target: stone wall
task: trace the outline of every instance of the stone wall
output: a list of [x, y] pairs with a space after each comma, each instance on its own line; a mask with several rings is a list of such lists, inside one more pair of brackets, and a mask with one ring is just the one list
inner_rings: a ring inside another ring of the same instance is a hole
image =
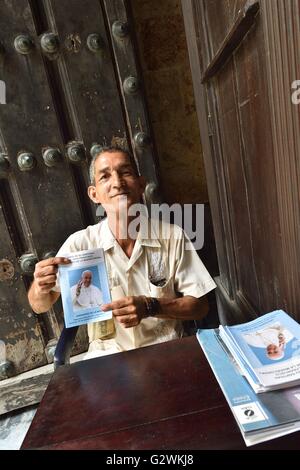
[[143, 72], [151, 122], [153, 127], [159, 160], [159, 172], [166, 202], [193, 203], [204, 203], [208, 200], [198, 121], [195, 107], [193, 89], [180, 0], [131, 0], [133, 14], [141, 64]]

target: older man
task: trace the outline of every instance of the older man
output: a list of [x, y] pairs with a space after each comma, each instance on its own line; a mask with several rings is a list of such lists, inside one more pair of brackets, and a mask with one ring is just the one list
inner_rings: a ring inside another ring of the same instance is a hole
[[102, 294], [99, 288], [92, 284], [92, 272], [86, 269], [82, 274], [80, 279], [77, 284], [71, 287], [71, 295], [74, 308], [75, 309], [89, 308], [92, 307], [99, 306], [103, 303]]
[[[140, 202], [145, 188], [145, 180], [138, 173], [133, 159], [129, 153], [117, 147], [106, 147], [92, 160], [90, 169], [91, 185], [88, 189], [89, 196], [93, 202], [102, 204], [108, 217], [97, 224], [75, 233], [68, 238], [54, 258], [37, 263], [34, 275], [34, 281], [29, 291], [29, 302], [36, 313], [46, 312], [59, 297], [59, 286], [57, 282], [57, 265], [69, 262], [60, 254], [82, 250], [103, 248], [112, 292], [117, 292], [111, 303], [102, 306], [102, 310], [112, 310], [116, 328], [113, 338], [101, 338], [96, 324], [87, 325], [92, 350], [96, 348], [108, 352], [114, 352], [127, 350], [173, 339], [180, 337], [183, 333], [181, 320], [201, 319], [207, 314], [208, 306], [205, 294], [215, 288], [215, 284], [193, 248], [192, 244], [180, 227], [163, 222], [155, 223], [146, 217], [130, 215], [133, 205]], [[128, 228], [134, 224], [137, 229], [135, 237]]]
[[284, 356], [284, 352], [286, 345], [290, 340], [294, 338], [291, 332], [284, 327], [278, 322], [265, 328], [254, 332], [242, 334], [244, 338], [249, 345], [252, 346], [265, 349], [267, 358], [274, 360], [282, 359]]

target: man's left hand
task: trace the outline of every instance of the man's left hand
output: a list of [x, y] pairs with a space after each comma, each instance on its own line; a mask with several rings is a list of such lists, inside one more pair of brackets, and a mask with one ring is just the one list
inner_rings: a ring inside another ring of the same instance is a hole
[[144, 296], [129, 296], [127, 297], [123, 297], [119, 299], [108, 304], [102, 305], [101, 309], [104, 311], [112, 310], [112, 312], [116, 320], [120, 323], [126, 328], [137, 326], [140, 322], [146, 315], [147, 311], [146, 307], [145, 298]]

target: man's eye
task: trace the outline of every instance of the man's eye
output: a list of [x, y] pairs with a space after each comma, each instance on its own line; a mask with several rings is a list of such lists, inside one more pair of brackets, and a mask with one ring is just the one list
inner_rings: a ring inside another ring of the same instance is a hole
[[107, 179], [109, 177], [106, 175], [102, 175], [99, 179], [99, 181], [103, 181]]

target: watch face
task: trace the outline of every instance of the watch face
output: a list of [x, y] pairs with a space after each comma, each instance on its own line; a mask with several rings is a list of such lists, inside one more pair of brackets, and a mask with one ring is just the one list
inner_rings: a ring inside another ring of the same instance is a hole
[[160, 311], [160, 304], [157, 298], [151, 298], [151, 306], [152, 316], [156, 316]]
[[145, 297], [146, 312], [145, 317], [146, 318], [151, 316], [153, 317], [160, 313], [160, 304], [157, 298], [151, 297]]

